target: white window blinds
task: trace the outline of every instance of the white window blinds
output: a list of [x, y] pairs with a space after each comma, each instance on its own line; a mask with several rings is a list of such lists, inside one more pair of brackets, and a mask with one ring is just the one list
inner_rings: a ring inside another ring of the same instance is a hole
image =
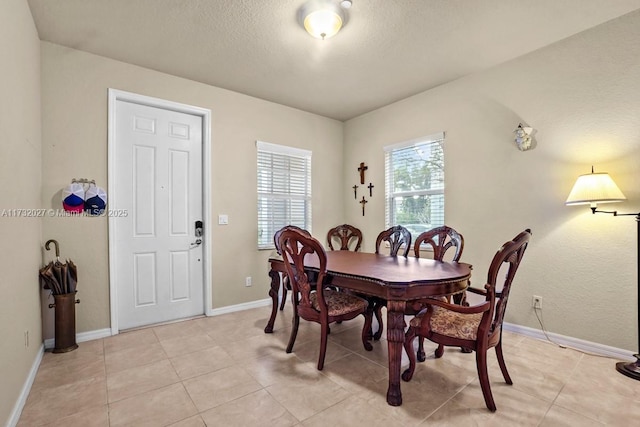
[[411, 231], [414, 238], [422, 232], [438, 226], [444, 225], [444, 171], [444, 133], [439, 133], [421, 139], [385, 147], [385, 194], [386, 198], [385, 209], [385, 216], [386, 226], [403, 225]]
[[257, 141], [257, 183], [258, 201], [257, 205], [258, 215], [258, 249], [274, 249], [273, 236], [276, 231], [287, 225], [295, 225], [311, 232], [311, 151]]

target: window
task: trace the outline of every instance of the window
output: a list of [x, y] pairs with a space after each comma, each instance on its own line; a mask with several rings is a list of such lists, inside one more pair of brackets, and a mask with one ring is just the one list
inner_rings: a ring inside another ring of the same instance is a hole
[[275, 232], [286, 225], [295, 225], [311, 232], [311, 151], [294, 148], [257, 141], [257, 183], [258, 201], [257, 205], [258, 215], [258, 249], [274, 249], [273, 236]]
[[385, 216], [386, 226], [401, 225], [409, 229], [414, 239], [421, 233], [435, 227], [444, 225], [444, 133], [440, 133], [415, 141], [406, 142], [385, 147], [385, 178], [386, 196]]

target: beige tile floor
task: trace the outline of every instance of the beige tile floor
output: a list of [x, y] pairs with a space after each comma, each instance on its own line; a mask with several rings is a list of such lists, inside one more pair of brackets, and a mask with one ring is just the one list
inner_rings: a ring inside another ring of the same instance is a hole
[[104, 339], [80, 343], [78, 350], [63, 354], [45, 353], [18, 426], [239, 426], [478, 426], [637, 426], [640, 419], [640, 383], [616, 373], [613, 359], [591, 356], [511, 333], [504, 333], [504, 353], [514, 386], [505, 385], [492, 350], [489, 357], [492, 387], [498, 410], [493, 414], [485, 408], [476, 373], [474, 355], [448, 348], [442, 359], [433, 359], [434, 346], [427, 343], [428, 359], [417, 367], [413, 380], [402, 384], [403, 406], [393, 407], [386, 404], [387, 374], [385, 339], [375, 343], [373, 352], [364, 351], [359, 338], [362, 321], [358, 319], [332, 326], [324, 371], [316, 371], [319, 342], [319, 326], [302, 321], [293, 354], [284, 353], [290, 330], [291, 309], [289, 305], [279, 313], [273, 334], [263, 334], [270, 311], [268, 307], [140, 329]]

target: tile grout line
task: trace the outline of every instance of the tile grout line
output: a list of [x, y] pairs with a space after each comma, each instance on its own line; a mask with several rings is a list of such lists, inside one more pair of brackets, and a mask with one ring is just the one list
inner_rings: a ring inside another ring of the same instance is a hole
[[111, 425], [111, 409], [109, 403], [108, 379], [107, 365], [106, 360], [106, 348], [105, 344], [104, 339], [100, 339], [101, 343], [102, 351], [102, 357], [104, 366], [105, 378], [104, 386], [105, 388], [105, 397], [106, 401], [105, 403], [107, 415], [107, 422], [110, 427]]
[[[583, 414], [580, 414], [569, 408], [560, 405], [556, 405], [556, 401], [560, 396], [567, 385], [568, 380], [564, 380], [562, 386], [554, 398], [548, 410], [545, 414], [546, 415], [554, 406], [573, 413], [586, 417], [601, 424], [606, 425], [599, 420]], [[578, 370], [579, 363], [589, 354], [581, 351], [577, 351], [580, 353], [580, 357], [571, 371], [571, 374], [567, 376], [568, 379], [572, 378], [574, 373]], [[601, 357], [600, 355], [596, 357]]]

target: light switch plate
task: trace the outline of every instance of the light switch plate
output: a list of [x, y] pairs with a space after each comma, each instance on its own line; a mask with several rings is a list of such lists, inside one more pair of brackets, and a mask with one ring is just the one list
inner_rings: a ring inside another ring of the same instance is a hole
[[218, 224], [221, 225], [228, 225], [228, 215], [224, 214], [220, 214], [218, 220]]

